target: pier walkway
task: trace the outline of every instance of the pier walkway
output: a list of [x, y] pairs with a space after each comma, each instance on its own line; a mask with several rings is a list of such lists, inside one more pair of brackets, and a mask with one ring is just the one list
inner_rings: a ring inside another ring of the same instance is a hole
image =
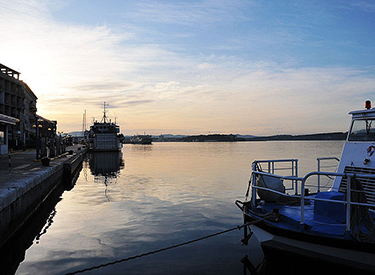
[[[0, 155], [0, 187], [3, 182], [15, 181], [15, 177], [19, 176], [20, 174], [24, 175], [32, 171], [47, 169], [48, 167], [43, 167], [40, 160], [36, 160], [36, 154], [35, 150], [18, 151], [11, 153], [9, 155]], [[82, 151], [82, 145], [74, 145], [66, 148], [67, 152], [71, 150], [75, 153]], [[59, 156], [61, 157], [52, 158], [50, 164], [52, 166], [55, 164], [65, 160], [64, 156]]]
[[[17, 151], [9, 154], [10, 156], [11, 167], [11, 171], [16, 171], [20, 172], [29, 171], [29, 170], [37, 167], [41, 167], [41, 163], [40, 160], [36, 161], [36, 153], [34, 148], [33, 150]], [[3, 179], [4, 173], [9, 171], [9, 155], [0, 155], [0, 183]], [[78, 152], [82, 145], [74, 145], [66, 148], [66, 151], [73, 150], [73, 152]], [[54, 160], [58, 160], [58, 158], [51, 160], [51, 164], [53, 164]]]
[[35, 161], [35, 157], [36, 155], [35, 150], [29, 150], [25, 151], [21, 151], [9, 154], [9, 157], [8, 155], [4, 155], [0, 156], [0, 182], [9, 170], [9, 161], [11, 164], [11, 169], [15, 171], [27, 171], [33, 168], [41, 166], [40, 162]]

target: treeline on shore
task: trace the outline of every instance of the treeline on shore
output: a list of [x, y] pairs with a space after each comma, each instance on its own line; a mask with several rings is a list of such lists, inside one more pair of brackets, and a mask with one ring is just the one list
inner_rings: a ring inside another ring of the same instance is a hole
[[332, 133], [320, 133], [316, 134], [294, 135], [284, 135], [262, 136], [238, 135], [228, 134], [230, 135], [222, 134], [194, 135], [188, 136], [180, 136], [166, 135], [159, 137], [154, 136], [152, 141], [169, 141], [192, 142], [229, 142], [252, 141], [285, 141], [292, 140], [290, 141], [315, 140], [345, 140], [348, 132], [334, 132]]
[[321, 133], [317, 134], [297, 135], [278, 135], [262, 137], [256, 137], [245, 140], [256, 141], [264, 141], [281, 140], [279, 141], [286, 140], [345, 140], [347, 136], [347, 132], [335, 132], [333, 133]]

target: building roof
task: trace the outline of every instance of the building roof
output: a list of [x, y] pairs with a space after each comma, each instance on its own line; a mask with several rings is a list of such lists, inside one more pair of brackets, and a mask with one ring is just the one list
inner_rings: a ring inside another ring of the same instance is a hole
[[12, 77], [18, 80], [19, 80], [19, 78], [20, 72], [14, 70], [0, 63], [0, 69], [1, 73], [7, 74], [7, 75]]
[[54, 124], [57, 124], [57, 121], [53, 120], [50, 120], [39, 115], [36, 115], [39, 120]]

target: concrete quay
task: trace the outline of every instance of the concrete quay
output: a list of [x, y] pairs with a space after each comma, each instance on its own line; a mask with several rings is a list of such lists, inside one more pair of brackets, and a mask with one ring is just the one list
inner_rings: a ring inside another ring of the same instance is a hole
[[11, 166], [9, 166], [9, 156], [0, 156], [0, 246], [20, 228], [27, 219], [59, 184], [62, 183], [69, 185], [65, 188], [69, 189], [73, 178], [76, 173], [82, 166], [83, 157], [88, 150], [80, 145], [75, 145], [67, 148], [67, 153], [59, 157], [50, 160], [49, 166], [43, 166], [41, 161], [35, 161], [35, 151], [23, 151], [14, 153], [10, 155], [10, 160]]

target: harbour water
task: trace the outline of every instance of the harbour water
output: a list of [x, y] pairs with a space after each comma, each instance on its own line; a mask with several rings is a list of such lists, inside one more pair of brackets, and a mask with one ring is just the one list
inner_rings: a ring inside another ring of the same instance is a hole
[[[299, 176], [317, 168], [316, 157], [340, 157], [343, 141], [288, 141], [286, 142], [236, 142], [220, 143], [216, 142], [188, 143], [155, 143], [151, 145], [124, 145], [121, 153], [97, 153], [88, 155], [75, 186], [69, 191], [65, 191], [53, 204], [36, 237], [28, 246], [23, 261], [18, 266], [16, 274], [64, 274], [145, 253], [184, 242], [235, 227], [242, 224], [242, 214], [233, 202], [244, 198], [251, 170], [251, 163], [256, 159], [299, 158]], [[154, 254], [89, 271], [82, 274], [243, 274], [243, 265], [240, 260], [246, 255], [255, 266], [262, 262], [263, 256], [258, 242], [252, 237], [248, 246], [241, 246], [242, 231], [234, 230], [228, 233]]]

